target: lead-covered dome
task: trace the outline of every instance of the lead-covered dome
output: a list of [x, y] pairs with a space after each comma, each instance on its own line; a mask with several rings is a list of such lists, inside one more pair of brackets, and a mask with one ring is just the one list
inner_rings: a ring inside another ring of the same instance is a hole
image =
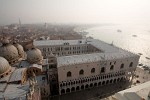
[[4, 45], [0, 46], [0, 56], [5, 57], [3, 58], [7, 59], [10, 64], [15, 63], [17, 60], [18, 62], [19, 57], [17, 56], [19, 56], [17, 48], [15, 46], [8, 43], [6, 44], [2, 44]]
[[18, 52], [20, 58], [24, 58], [24, 51], [23, 47], [19, 44], [18, 43], [14, 43], [14, 46], [17, 48]]
[[33, 48], [31, 49], [26, 52], [27, 56], [27, 61], [32, 64], [41, 64], [43, 60], [43, 58], [42, 54], [40, 50], [36, 48]]
[[[11, 70], [11, 67], [6, 59], [2, 57], [0, 57], [0, 76], [1, 76], [10, 70]], [[0, 77], [1, 78], [1, 77]]]

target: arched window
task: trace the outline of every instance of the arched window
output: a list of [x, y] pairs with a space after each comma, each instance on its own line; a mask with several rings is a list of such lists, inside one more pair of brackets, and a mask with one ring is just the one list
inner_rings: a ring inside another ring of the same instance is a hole
[[62, 87], [62, 84], [60, 84], [60, 87]]
[[114, 81], [111, 79], [110, 82], [111, 83]]
[[70, 88], [67, 88], [66, 91], [68, 94], [70, 92]]
[[91, 82], [90, 87], [93, 87], [93, 83], [92, 84]]
[[71, 90], [72, 92], [75, 91], [75, 87], [72, 87]]
[[117, 82], [120, 81], [120, 77], [119, 79], [118, 77]]
[[76, 91], [80, 90], [80, 87], [78, 85], [76, 88]]
[[72, 85], [75, 83], [72, 81], [71, 84]]
[[64, 94], [65, 92], [65, 90], [63, 88], [61, 91], [61, 94]]
[[101, 82], [99, 82], [98, 84], [100, 87], [101, 83]]
[[123, 69], [124, 68], [124, 64], [121, 64], [120, 69]]
[[90, 85], [86, 84], [85, 88], [88, 88], [89, 86]]
[[64, 86], [67, 84], [63, 83], [63, 87]]
[[95, 73], [95, 68], [92, 68], [91, 71], [91, 73]]
[[109, 84], [109, 80], [108, 81], [107, 79], [106, 84]]
[[97, 83], [94, 83], [94, 86], [97, 86]]
[[130, 67], [134, 66], [133, 65], [133, 62], [131, 62], [129, 66]]
[[113, 70], [114, 69], [114, 65], [111, 65], [110, 70]]
[[83, 86], [82, 84], [81, 89], [84, 89], [84, 85]]
[[105, 85], [105, 81], [104, 82], [103, 80], [102, 85]]
[[79, 72], [79, 75], [83, 75], [84, 74], [84, 70], [82, 68]]
[[71, 72], [69, 72], [71, 71], [67, 72], [67, 77], [71, 77]]
[[104, 73], [105, 72], [105, 68], [103, 66], [101, 69], [101, 73]]
[[116, 79], [114, 79], [114, 83], [116, 83]]

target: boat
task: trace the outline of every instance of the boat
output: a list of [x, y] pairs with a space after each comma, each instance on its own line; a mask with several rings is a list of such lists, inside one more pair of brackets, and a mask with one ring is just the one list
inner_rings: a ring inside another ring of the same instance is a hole
[[132, 35], [132, 37], [137, 37], [137, 35]]
[[150, 58], [148, 57], [144, 57], [149, 60], [150, 60]]
[[143, 66], [143, 64], [141, 63], [139, 63], [138, 66]]
[[90, 36], [88, 37], [86, 38], [88, 39], [92, 39], [94, 38]]
[[117, 31], [118, 32], [122, 32], [119, 28]]
[[89, 33], [85, 31], [81, 31], [77, 33], [81, 34], [86, 35]]
[[138, 53], [140, 55], [144, 55], [142, 53]]

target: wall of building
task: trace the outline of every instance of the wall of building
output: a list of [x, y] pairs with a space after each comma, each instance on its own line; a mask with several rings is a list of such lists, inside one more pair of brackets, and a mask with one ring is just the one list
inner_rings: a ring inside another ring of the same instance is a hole
[[[138, 56], [134, 56], [136, 57], [117, 59], [109, 60], [105, 61], [93, 62], [87, 63], [77, 64], [66, 66], [64, 66], [58, 67], [58, 74], [59, 86], [59, 90], [60, 94], [65, 93], [67, 93], [80, 90], [87, 88], [91, 88], [90, 87], [102, 85], [114, 83], [120, 81], [127, 79], [127, 75], [126, 74], [129, 70], [130, 72], [134, 71], [137, 66], [139, 58]], [[84, 72], [84, 74], [82, 75], [80, 75], [80, 71], [83, 70]], [[101, 72], [102, 68], [103, 66], [105, 69], [105, 71], [103, 72]], [[67, 72], [68, 73], [71, 72], [71, 76], [67, 76]], [[93, 72], [91, 72], [94, 67], [95, 71]], [[113, 67], [114, 65], [113, 69], [110, 69], [112, 65]], [[132, 66], [130, 65], [132, 62]]]
[[[75, 79], [76, 79], [84, 77], [87, 77], [95, 75], [104, 74], [112, 73], [120, 71], [127, 71], [131, 70], [131, 71], [135, 70], [136, 66], [137, 68], [138, 60], [140, 58], [136, 57], [132, 57], [134, 58], [126, 58], [109, 60], [105, 61], [93, 62], [87, 63], [77, 64], [64, 66], [58, 67], [58, 74], [60, 83], [62, 81], [70, 80]], [[79, 71], [83, 69], [84, 71], [84, 75], [79, 75]], [[67, 72], [71, 71], [69, 72], [71, 72], [71, 77], [67, 77]], [[105, 72], [103, 73], [101, 72], [101, 68], [103, 67], [105, 68]], [[95, 72], [93, 73], [91, 73], [92, 68], [95, 68]], [[132, 67], [129, 67], [132, 62], [133, 62], [133, 63]], [[112, 65], [113, 67], [114, 65], [113, 69], [110, 69]], [[123, 68], [121, 68], [121, 66], [123, 63]]]
[[42, 99], [43, 98], [48, 97], [50, 94], [50, 89], [49, 84], [47, 79], [47, 75], [40, 75], [36, 77], [37, 82], [40, 88], [42, 96], [41, 94]]
[[37, 67], [30, 67], [30, 69], [29, 67], [27, 71], [28, 75], [31, 75], [32, 77], [33, 73], [36, 75], [41, 75], [42, 73], [42, 69], [41, 69]]
[[75, 45], [64, 44], [66, 45], [62, 45], [48, 46], [37, 46], [37, 48], [39, 48], [42, 52], [43, 56], [45, 57], [51, 54], [51, 51], [54, 55], [61, 56], [71, 55], [80, 54], [85, 54], [95, 52], [102, 52], [102, 51], [93, 46], [89, 44], [85, 44]]
[[[134, 72], [137, 66], [140, 57], [129, 52], [122, 52], [115, 48], [111, 48], [110, 49], [108, 44], [105, 48], [105, 45], [102, 45], [105, 49], [102, 50], [109, 49], [105, 51], [103, 51], [97, 48], [104, 48], [100, 46], [101, 47], [96, 48], [95, 46], [86, 43], [84, 44], [70, 45], [69, 43], [65, 43], [62, 45], [53, 45], [49, 44], [49, 46], [36, 46], [42, 51], [43, 57], [47, 58], [52, 55], [52, 53], [56, 56], [66, 56], [83, 54], [100, 53], [110, 53], [110, 58], [94, 62], [85, 62], [78, 64], [69, 64], [57, 67], [57, 59], [49, 58], [48, 65], [42, 66], [44, 67], [44, 71], [47, 71], [48, 77], [48, 79], [50, 83], [50, 92], [58, 92], [53, 90], [57, 90], [55, 89], [59, 87], [59, 94], [67, 93], [93, 87], [93, 86], [97, 86], [115, 83], [119, 81], [125, 80], [128, 79], [128, 72]], [[111, 57], [113, 52], [118, 52], [117, 59], [113, 59], [116, 57]], [[51, 61], [54, 60], [55, 62]], [[118, 49], [121, 50], [123, 49]]]
[[[106, 69], [106, 73], [108, 73], [120, 71], [132, 71], [136, 69], [139, 59], [139, 56], [134, 56], [136, 57], [131, 57], [119, 59], [115, 59], [109, 60], [107, 62]], [[114, 66], [113, 70], [110, 70], [111, 66]], [[132, 67], [129, 67], [132, 62], [133, 62]], [[123, 68], [121, 68], [121, 66], [123, 63]]]
[[27, 72], [26, 69], [23, 73], [22, 71], [22, 77], [21, 84], [22, 84], [26, 83], [27, 79]]

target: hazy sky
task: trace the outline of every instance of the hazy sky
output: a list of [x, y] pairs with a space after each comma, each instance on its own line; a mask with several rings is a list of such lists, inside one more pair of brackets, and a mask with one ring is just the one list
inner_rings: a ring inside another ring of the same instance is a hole
[[21, 19], [22, 23], [39, 23], [43, 22], [62, 23], [150, 23], [150, 0], [0, 0], [0, 24], [4, 24], [17, 23], [19, 18]]

